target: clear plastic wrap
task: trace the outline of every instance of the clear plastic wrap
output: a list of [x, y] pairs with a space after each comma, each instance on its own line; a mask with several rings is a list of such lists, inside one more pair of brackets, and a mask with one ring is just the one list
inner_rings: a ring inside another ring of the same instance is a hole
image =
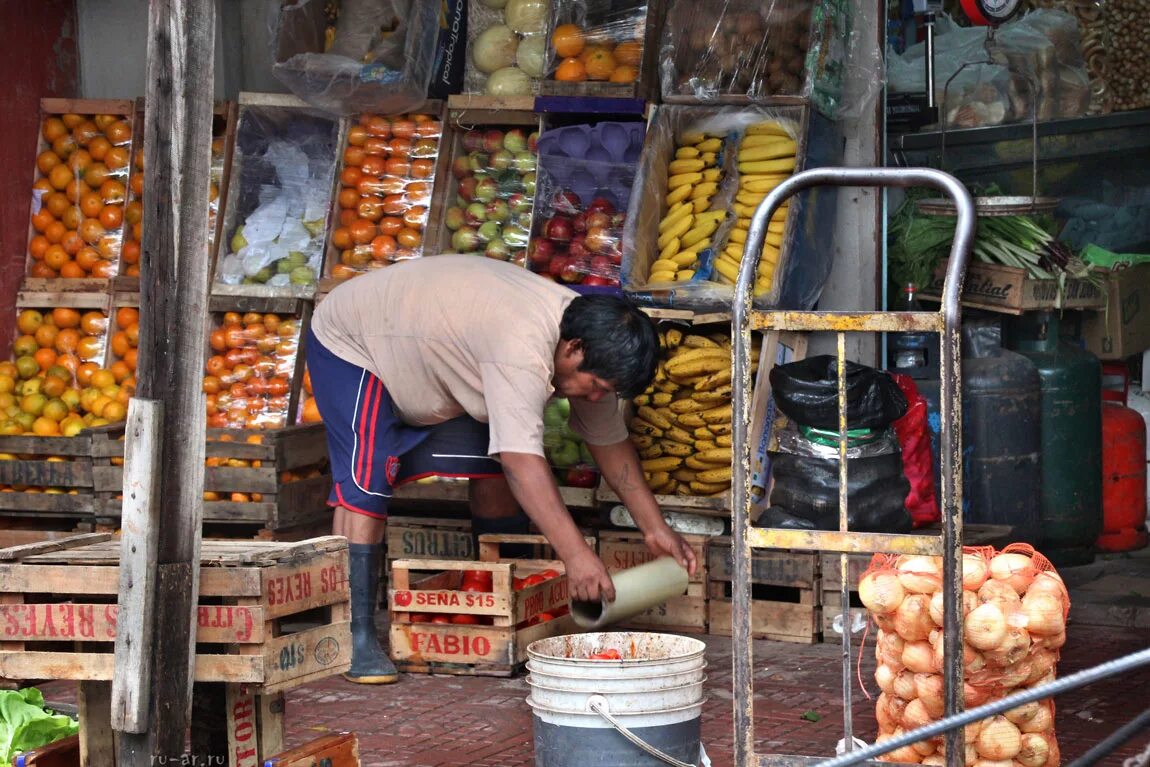
[[560, 485], [585, 488], [595, 488], [598, 483], [598, 473], [591, 454], [582, 438], [569, 427], [568, 422], [570, 410], [569, 402], [563, 398], [554, 398], [548, 402], [544, 412], [544, 447], [545, 455]]
[[344, 280], [373, 269], [421, 255], [443, 123], [431, 115], [414, 114], [389, 117], [365, 113], [349, 128], [340, 171], [340, 185], [337, 195], [338, 219], [330, 233], [328, 267], [331, 278]]
[[[809, 165], [804, 154], [806, 117], [803, 107], [701, 107], [657, 106], [646, 139], [639, 174], [632, 189], [623, 243], [622, 284], [625, 291], [641, 302], [708, 308], [729, 307], [751, 217], [757, 205], [785, 178]], [[832, 259], [830, 248], [814, 248], [794, 267], [788, 263], [795, 228], [812, 225], [805, 217], [807, 193], [802, 193], [777, 210], [769, 225], [755, 289], [756, 304], [808, 308], [817, 300]], [[820, 219], [817, 228], [826, 234], [832, 219]], [[788, 280], [802, 289], [797, 292], [787, 289]], [[794, 268], [804, 272], [798, 279], [791, 276]]]
[[603, 122], [593, 126], [576, 125], [544, 132], [539, 141], [539, 168], [537, 184], [537, 202], [531, 241], [528, 250], [528, 265], [533, 271], [569, 284], [576, 289], [618, 289], [622, 254], [621, 239], [643, 139], [644, 127], [642, 123]]
[[221, 246], [215, 280], [226, 285], [263, 285], [279, 288], [313, 289], [321, 272], [331, 193], [336, 165], [338, 123], [334, 117], [306, 109], [273, 106], [241, 105]]
[[333, 30], [325, 10], [328, 0], [288, 0], [272, 18], [271, 40], [274, 75], [300, 98], [325, 111], [346, 115], [372, 111], [396, 114], [416, 109], [426, 99], [436, 57], [441, 3], [436, 0], [340, 0]]
[[134, 306], [119, 306], [114, 309], [111, 319], [111, 332], [108, 342], [109, 349], [107, 370], [111, 373], [116, 384], [134, 389], [138, 364], [139, 322], [139, 309]]
[[319, 411], [314, 395], [309, 371], [305, 363], [304, 371], [302, 377], [298, 411], [296, 415], [296, 423], [302, 424], [322, 422], [322, 416]]
[[[1005, 697], [1010, 693], [1054, 680], [1060, 649], [1066, 641], [1065, 624], [1070, 605], [1066, 587], [1049, 561], [1027, 544], [1012, 544], [999, 551], [989, 548], [964, 548], [962, 571], [963, 599], [962, 649], [944, 647], [943, 624], [942, 563], [939, 557], [876, 554], [859, 583], [859, 595], [879, 629], [875, 649], [878, 666], [874, 677], [881, 691], [876, 702], [878, 742], [935, 721], [944, 715], [943, 658], [952, 651], [964, 653], [963, 703], [966, 709]], [[1060, 762], [1052, 699], [1045, 699], [965, 727], [966, 765], [1009, 762], [1056, 767]], [[880, 759], [886, 761], [938, 764], [943, 745], [941, 737], [891, 752]]]
[[32, 190], [31, 221], [32, 231], [28, 246], [27, 276], [35, 278], [111, 278], [119, 273], [121, 250], [125, 232], [125, 214], [132, 154], [142, 142], [134, 142], [131, 114], [83, 114], [46, 114], [41, 124], [40, 143], [36, 161], [36, 175]]
[[291, 391], [301, 334], [299, 318], [291, 314], [232, 311], [216, 314], [209, 337], [209, 354], [202, 383], [207, 402], [207, 427], [214, 428], [274, 429], [286, 425]]
[[468, 0], [467, 58], [464, 73], [464, 92], [500, 96], [528, 96], [538, 92], [539, 83], [546, 70], [547, 35], [550, 12], [549, 0]]
[[626, 84], [636, 83], [642, 74], [647, 23], [648, 3], [631, 0], [611, 4], [595, 3], [584, 0], [556, 0], [553, 9], [554, 26], [550, 36], [548, 79], [566, 83], [592, 82]]
[[439, 252], [453, 252], [480, 255], [525, 265], [537, 180], [537, 152], [538, 132], [530, 125], [488, 126], [455, 133], [450, 177], [444, 180], [455, 188], [445, 195], [447, 206], [443, 218]]
[[661, 85], [664, 99], [686, 95], [706, 102], [725, 96], [741, 96], [756, 100], [781, 95], [809, 95], [809, 84], [804, 72], [810, 41], [812, 5], [792, 0], [776, 0], [766, 3], [737, 0], [701, 4], [692, 0], [676, 0], [670, 6], [664, 28], [660, 60]]

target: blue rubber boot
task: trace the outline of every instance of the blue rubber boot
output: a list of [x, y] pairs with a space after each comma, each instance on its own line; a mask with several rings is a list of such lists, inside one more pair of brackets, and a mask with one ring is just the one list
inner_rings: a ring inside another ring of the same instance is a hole
[[390, 684], [398, 681], [398, 672], [380, 646], [375, 620], [379, 583], [382, 546], [373, 544], [360, 544], [350, 543], [349, 548], [349, 572], [351, 611], [352, 659], [350, 668], [343, 676], [350, 681], [362, 684]]

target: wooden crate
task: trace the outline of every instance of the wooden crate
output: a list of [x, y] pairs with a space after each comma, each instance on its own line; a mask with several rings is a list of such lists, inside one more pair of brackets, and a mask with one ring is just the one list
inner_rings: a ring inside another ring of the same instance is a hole
[[[1037, 279], [1030, 276], [1026, 270], [994, 264], [972, 261], [967, 267], [960, 302], [963, 306], [1020, 316], [1025, 311], [1048, 309], [1103, 309], [1106, 305], [1106, 295], [1103, 289], [1087, 281], [1079, 279], [1066, 279], [1060, 293], [1059, 279]], [[920, 294], [921, 298], [940, 301], [948, 261], [944, 261], [936, 268], [931, 281]]]
[[[466, 481], [447, 480], [427, 483], [411, 482], [397, 487], [393, 499], [393, 505], [398, 501], [428, 503], [468, 503], [468, 485]], [[592, 509], [597, 507], [596, 490], [591, 488], [580, 488], [560, 485], [558, 489], [565, 505], [570, 509]]]
[[389, 564], [394, 560], [401, 559], [472, 560], [477, 556], [472, 536], [470, 519], [388, 516], [386, 528], [386, 554]]
[[74, 437], [44, 437], [25, 435], [0, 435], [0, 453], [11, 458], [0, 461], [0, 516], [48, 518], [72, 522], [89, 519], [96, 508], [90, 439], [86, 431]]
[[[39, 168], [39, 157], [53, 148], [46, 138], [44, 128], [46, 120], [67, 115], [79, 115], [89, 120], [99, 115], [109, 115], [118, 118], [115, 123], [126, 123], [130, 133], [127, 138], [114, 145], [115, 150], [126, 152], [126, 157], [117, 157], [116, 163], [123, 162], [118, 168], [109, 168], [108, 178], [124, 185], [125, 199], [105, 198], [104, 203], [120, 205], [122, 215], [136, 154], [143, 148], [143, 137], [136, 131], [134, 103], [130, 100], [109, 100], [41, 98], [39, 129], [37, 133], [37, 163], [33, 169], [33, 183], [38, 183], [46, 176]], [[89, 273], [82, 277], [65, 278], [58, 275], [32, 274], [32, 267], [38, 260], [32, 256], [32, 240], [38, 233], [34, 219], [50, 192], [32, 189], [25, 266], [25, 289], [38, 292], [55, 291], [77, 291], [86, 292], [108, 290], [120, 268], [120, 252], [125, 226], [123, 222], [111, 228], [103, 228], [99, 238], [85, 243], [104, 251], [99, 261], [110, 264], [103, 275]], [[88, 138], [75, 147], [87, 151]], [[58, 164], [71, 166], [75, 159], [70, 154], [67, 162]], [[98, 129], [97, 136], [106, 137], [104, 129]], [[93, 158], [91, 165], [102, 164]], [[75, 207], [77, 203], [73, 202], [67, 207]], [[76, 133], [73, 128], [68, 135]]]
[[[662, 44], [661, 38], [667, 3], [663, 0], [648, 0], [645, 7], [641, 5], [635, 10], [643, 13], [643, 19], [629, 19], [624, 22], [619, 21], [620, 13], [616, 7], [603, 6], [612, 12], [612, 21], [606, 25], [584, 30], [592, 37], [601, 32], [611, 37], [615, 27], [626, 25], [632, 34], [640, 27], [641, 37], [636, 37], [643, 45], [638, 79], [628, 83], [617, 83], [601, 81], [563, 82], [554, 79], [554, 71], [539, 83], [540, 106], [548, 111], [600, 111], [585, 108], [600, 99], [626, 99], [640, 102], [635, 111], [642, 112], [642, 102], [657, 101], [660, 88], [659, 73], [659, 61]], [[555, 8], [557, 16], [554, 25], [576, 22], [576, 11], [586, 12], [585, 4], [572, 2], [558, 2]], [[552, 69], [558, 67], [561, 58], [557, 56], [549, 34], [545, 58]], [[574, 102], [573, 106], [560, 110], [564, 100]], [[625, 41], [619, 38], [615, 43]]]
[[[709, 537], [701, 535], [683, 535], [695, 553], [698, 564], [697, 572], [690, 577], [686, 593], [652, 608], [629, 620], [622, 627], [698, 634], [707, 632], [707, 594], [706, 589], [708, 566], [707, 550]], [[609, 573], [616, 573], [645, 563], [656, 558], [647, 548], [640, 531], [600, 531], [598, 553]]]
[[[423, 243], [403, 245], [398, 240], [409, 240], [411, 233], [401, 231], [407, 229], [422, 237], [429, 223], [428, 215], [436, 177], [441, 178], [439, 142], [442, 134], [443, 102], [429, 101], [417, 112], [408, 115], [388, 116], [365, 114], [350, 118], [338, 151], [340, 174], [351, 168], [361, 171], [364, 164], [352, 162], [360, 150], [387, 166], [380, 175], [374, 175], [362, 191], [355, 185], [345, 185], [337, 173], [332, 200], [331, 223], [327, 232], [323, 278], [320, 282], [319, 293], [326, 293], [351, 277], [406, 259], [423, 255]], [[347, 223], [341, 220], [345, 210], [358, 219], [358, 207], [344, 207], [341, 194], [358, 195], [359, 202], [367, 201], [379, 207], [399, 204], [403, 211], [397, 215], [383, 210], [375, 236], [391, 237], [374, 244], [370, 241], [341, 250], [333, 241], [347, 232]], [[416, 126], [417, 133], [408, 140], [397, 136], [391, 140], [393, 122], [404, 121], [404, 135], [412, 116], [418, 116], [428, 127]]]
[[340, 733], [322, 736], [296, 748], [266, 757], [263, 762], [263, 767], [360, 767], [358, 740], [355, 733]]
[[[231, 162], [227, 192], [222, 211], [223, 221], [219, 239], [212, 292], [217, 295], [248, 296], [289, 296], [309, 299], [314, 297], [322, 270], [323, 233], [330, 229], [330, 195], [337, 179], [337, 149], [341, 144], [347, 121], [311, 106], [292, 95], [245, 93], [238, 96], [234, 149]], [[226, 284], [220, 280], [221, 266], [232, 251], [230, 245], [237, 230], [259, 206], [262, 187], [280, 183], [272, 166], [265, 156], [265, 150], [272, 140], [302, 142], [312, 151], [311, 166], [326, 169], [317, 177], [310, 177], [294, 188], [303, 193], [322, 189], [323, 202], [314, 206], [316, 213], [322, 215], [322, 232], [312, 235], [306, 248], [308, 256], [319, 255], [314, 282], [305, 285]]]
[[[752, 592], [752, 637], [807, 644], [817, 642], [821, 630], [819, 598], [819, 555], [811, 552], [773, 551], [753, 551], [751, 572]], [[731, 538], [715, 537], [708, 544], [708, 615], [710, 633], [730, 637], [732, 624], [731, 583], [733, 577], [731, 555]]]
[[[229, 429], [208, 429], [206, 451], [204, 523], [259, 524], [271, 533], [325, 521], [329, 515], [326, 505], [331, 483], [327, 462], [327, 446], [323, 424], [309, 424], [259, 432]], [[120, 512], [123, 477], [123, 423], [91, 432], [92, 476], [96, 494], [96, 518], [104, 524], [117, 524]], [[249, 443], [247, 439], [261, 438], [261, 443]]]
[[[331, 536], [292, 544], [243, 541], [204, 541], [201, 554], [195, 681], [249, 685], [250, 694], [267, 695], [345, 671], [350, 666], [350, 644], [346, 538]], [[0, 677], [11, 679], [61, 679], [103, 681], [112, 679], [119, 585], [120, 542], [105, 533], [0, 550], [0, 612], [8, 625], [17, 627], [0, 645]]]
[[[533, 111], [532, 99], [527, 98], [525, 104], [514, 101], [492, 101], [491, 97], [475, 96], [453, 96], [449, 98], [439, 150], [439, 162], [423, 249], [424, 255], [465, 252], [463, 248], [455, 248], [452, 243], [453, 233], [447, 226], [448, 212], [452, 207], [465, 208], [469, 201], [462, 201], [460, 194], [461, 181], [451, 171], [456, 159], [466, 157], [468, 153], [464, 146], [464, 137], [471, 130], [502, 130], [519, 129], [526, 133], [542, 131], [541, 117]], [[524, 213], [523, 231], [530, 233], [530, 217], [534, 209], [534, 197], [512, 186], [509, 171], [507, 184], [501, 184], [495, 199], [509, 201], [513, 194], [524, 194], [532, 207]], [[516, 248], [525, 255], [527, 243], [525, 239], [523, 245]], [[483, 256], [484, 247], [478, 246], [478, 255]]]
[[848, 579], [849, 617], [843, 618], [841, 590], [842, 581], [840, 563], [840, 555], [835, 553], [821, 553], [819, 556], [821, 577], [820, 600], [822, 607], [822, 638], [824, 642], [838, 642], [841, 638], [841, 627], [850, 626], [853, 634], [857, 635], [868, 619], [867, 612], [862, 606], [858, 593], [858, 582], [872, 560], [873, 554], [848, 554]]
[[[443, 560], [393, 560], [388, 594], [391, 659], [401, 671], [416, 673], [443, 673], [460, 675], [513, 676], [527, 660], [526, 648], [532, 641], [575, 631], [569, 613], [531, 625], [531, 620], [543, 613], [566, 610], [568, 599], [567, 582], [562, 562], [551, 560], [498, 560], [498, 543], [546, 544], [542, 536], [482, 536], [479, 562]], [[492, 573], [492, 592], [472, 592], [460, 590], [464, 570], [482, 570]], [[423, 622], [428, 614], [468, 615], [491, 625]], [[513, 580], [549, 569], [560, 573], [538, 584], [515, 590]]]

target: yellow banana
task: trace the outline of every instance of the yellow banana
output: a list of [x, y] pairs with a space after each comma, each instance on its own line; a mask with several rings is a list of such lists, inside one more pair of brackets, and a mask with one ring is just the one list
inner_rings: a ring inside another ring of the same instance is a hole
[[657, 407], [669, 405], [673, 400], [672, 394], [657, 392], [651, 395], [651, 403]]
[[[730, 467], [707, 470], [700, 472], [697, 478], [700, 482], [717, 483], [725, 482], [729, 483], [731, 480], [732, 471]], [[706, 460], [701, 457], [700, 460]]]
[[648, 284], [653, 284], [669, 282], [673, 282], [675, 279], [675, 271], [661, 271], [659, 272], [653, 272], [649, 275]]
[[682, 217], [686, 215], [690, 215], [692, 211], [692, 205], [685, 200], [673, 204], [669, 207], [659, 224], [658, 230], [659, 234], [662, 234]]
[[668, 439], [672, 441], [687, 445], [694, 445], [694, 440], [691, 434], [676, 426], [674, 426], [665, 431], [664, 440]]
[[665, 484], [670, 478], [669, 472], [665, 471], [654, 471], [652, 472], [645, 472], [645, 479], [650, 486], [659, 486]]
[[708, 168], [702, 172], [702, 181], [715, 182], [719, 181], [722, 175], [722, 170], [718, 168]]
[[692, 269], [687, 269], [676, 272], [675, 277], [675, 282], [688, 282], [693, 278], [696, 272]]
[[718, 372], [712, 375], [700, 382], [695, 384], [693, 389], [697, 392], [718, 390], [720, 387], [727, 386], [731, 383], [731, 370], [727, 369]]
[[677, 149], [675, 153], [675, 159], [693, 159], [699, 157], [700, 152], [696, 147], [690, 146], [684, 146]]
[[722, 483], [708, 483], [697, 481], [691, 481], [687, 484], [695, 494], [707, 496], [710, 495], [715, 495], [726, 492], [730, 487], [730, 482]]
[[691, 193], [693, 186], [690, 184], [683, 184], [670, 191], [667, 196], [666, 201], [669, 206], [687, 199]]
[[713, 195], [717, 190], [718, 186], [716, 182], [704, 182], [694, 185], [688, 199], [695, 200]]
[[711, 218], [698, 223], [681, 237], [681, 243], [683, 247], [689, 248], [715, 232], [719, 225], [717, 219]]
[[693, 455], [686, 458], [683, 462], [686, 467], [699, 471], [715, 470], [716, 468], [720, 468], [717, 464], [701, 461], [698, 457]]
[[714, 152], [704, 152], [699, 155], [698, 159], [704, 162], [706, 168], [714, 165], [717, 159], [717, 154]]
[[737, 283], [739, 270], [737, 264], [733, 264], [724, 258], [719, 258], [714, 261], [714, 265], [719, 274], [732, 284]]
[[694, 412], [700, 412], [710, 409], [715, 406], [709, 403], [701, 402], [693, 398], [689, 398], [674, 401], [669, 406], [674, 413], [678, 414], [682, 414]]
[[681, 468], [672, 473], [672, 477], [681, 483], [688, 483], [694, 481], [696, 473], [694, 470], [687, 468]]
[[704, 212], [710, 206], [711, 196], [707, 195], [693, 200], [693, 209], [696, 214]]
[[673, 239], [680, 238], [691, 228], [694, 220], [693, 215], [686, 215], [678, 220], [666, 230], [660, 234], [657, 241], [657, 245], [661, 252]]
[[632, 434], [629, 438], [637, 450], [642, 450], [651, 447], [654, 443], [654, 438], [646, 435], [639, 435]]
[[668, 169], [669, 174], [678, 174], [689, 173], [703, 170], [707, 166], [702, 159], [680, 159], [669, 162]]
[[786, 139], [778, 142], [749, 147], [741, 146], [737, 158], [738, 162], [742, 163], [765, 160], [771, 160], [795, 156], [797, 149], [794, 140]]
[[740, 173], [748, 173], [753, 174], [758, 173], [767, 174], [793, 170], [796, 164], [796, 160], [794, 156], [777, 159], [746, 162], [739, 162], [737, 166]]
[[696, 143], [694, 145], [701, 153], [712, 152], [718, 152], [722, 145], [722, 139], [712, 137]]
[[764, 146], [773, 144], [782, 141], [787, 141], [791, 140], [789, 134], [778, 134], [753, 133], [748, 132], [739, 142], [740, 149]]
[[677, 347], [682, 342], [683, 333], [679, 328], [672, 326], [665, 331], [668, 348], [673, 349]]
[[705, 134], [698, 132], [689, 132], [682, 135], [679, 142], [681, 146], [695, 145], [705, 140], [706, 138]]
[[740, 177], [739, 186], [740, 190], [751, 192], [755, 192], [768, 193], [785, 180], [790, 177], [789, 174], [748, 174]]
[[639, 450], [639, 457], [644, 460], [655, 459], [661, 457], [664, 453], [663, 447], [660, 443], [656, 443], [651, 446], [643, 450]]
[[697, 251], [693, 251], [677, 252], [669, 259], [674, 262], [678, 268], [687, 268], [692, 266], [698, 262]]
[[681, 343], [685, 347], [707, 349], [721, 349], [723, 347], [712, 339], [698, 334], [687, 334]]
[[791, 121], [771, 120], [749, 125], [745, 131], [745, 135], [773, 135], [790, 137], [797, 134], [797, 126]]
[[678, 269], [678, 265], [673, 261], [669, 259], [665, 260], [661, 258], [651, 263], [649, 268], [651, 273], [662, 271], [675, 271]]
[[720, 447], [725, 447], [729, 448], [732, 447], [732, 439], [731, 435], [722, 435], [715, 438], [716, 445]]
[[693, 447], [681, 443], [669, 441], [665, 441], [660, 444], [662, 444], [664, 455], [683, 458], [693, 454]]
[[702, 173], [696, 171], [669, 175], [667, 184], [668, 190], [673, 190], [680, 186], [697, 183], [703, 178]]
[[672, 471], [680, 467], [683, 462], [682, 458], [671, 456], [664, 456], [650, 460], [645, 460], [641, 462], [642, 467], [645, 472], [667, 472]]

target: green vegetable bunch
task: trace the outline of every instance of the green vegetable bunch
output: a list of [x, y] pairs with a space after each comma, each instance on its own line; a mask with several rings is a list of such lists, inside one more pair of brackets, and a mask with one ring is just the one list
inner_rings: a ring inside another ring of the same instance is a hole
[[53, 713], [45, 708], [45, 701], [41, 692], [36, 688], [25, 688], [17, 691], [0, 690], [0, 765], [11, 765], [16, 755], [51, 743], [77, 733], [79, 729], [79, 722], [68, 716]]

